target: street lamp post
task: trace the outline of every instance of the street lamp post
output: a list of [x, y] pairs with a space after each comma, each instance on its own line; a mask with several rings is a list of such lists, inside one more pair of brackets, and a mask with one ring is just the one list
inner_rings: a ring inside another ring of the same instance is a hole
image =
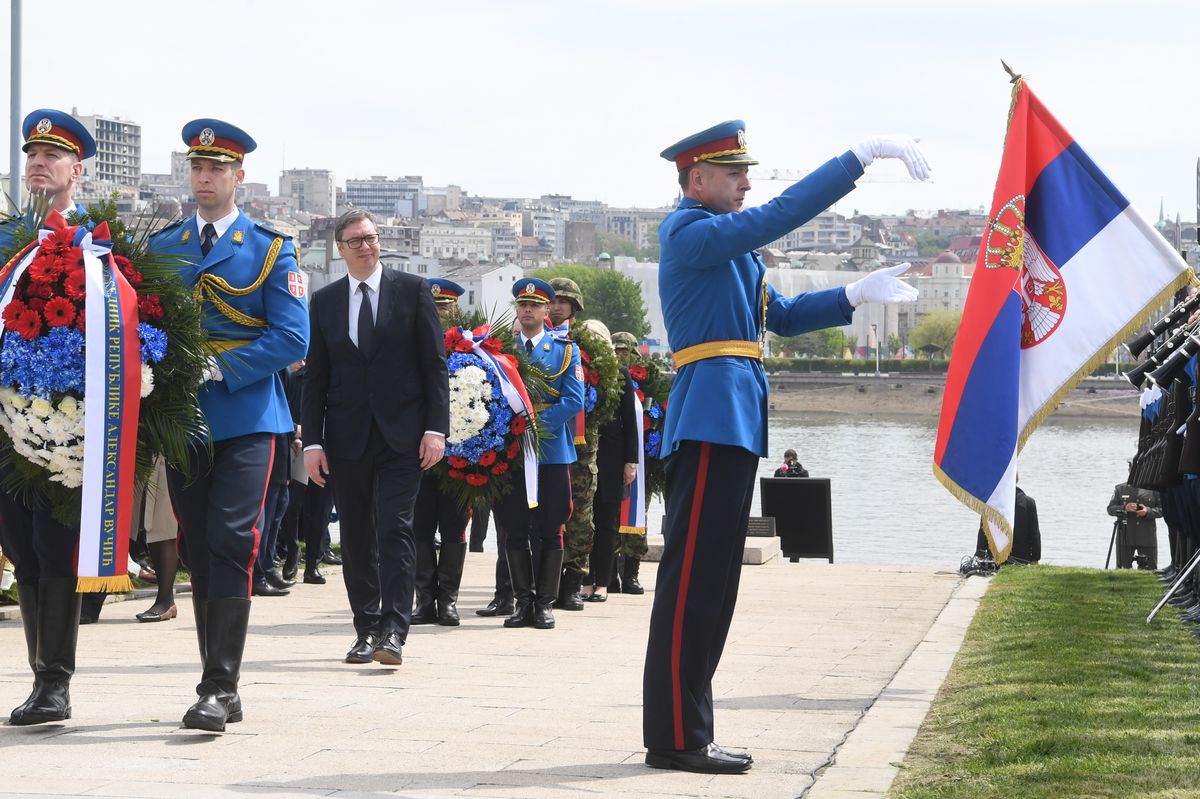
[[[9, 195], [18, 206], [13, 211], [19, 211], [21, 198], [20, 157], [20, 147], [21, 61], [21, 0], [12, 0], [10, 20], [10, 109], [9, 132]], [[0, 197], [0, 206], [6, 205]]]
[[874, 339], [875, 356], [876, 364], [875, 375], [880, 377], [880, 342], [878, 336], [876, 324], [871, 324], [872, 335]]

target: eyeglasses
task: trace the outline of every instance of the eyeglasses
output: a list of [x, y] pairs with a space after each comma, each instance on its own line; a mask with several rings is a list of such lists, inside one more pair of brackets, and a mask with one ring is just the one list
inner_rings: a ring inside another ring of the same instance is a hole
[[358, 249], [364, 245], [374, 246], [378, 243], [380, 238], [378, 234], [372, 234], [343, 240], [338, 241], [351, 249]]

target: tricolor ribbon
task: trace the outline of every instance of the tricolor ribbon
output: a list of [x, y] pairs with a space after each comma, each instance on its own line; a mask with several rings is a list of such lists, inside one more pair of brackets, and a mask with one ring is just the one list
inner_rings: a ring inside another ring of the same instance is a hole
[[638, 460], [635, 480], [630, 484], [621, 504], [619, 534], [645, 534], [647, 530], [646, 521], [646, 504], [644, 491], [645, 481], [645, 468], [644, 429], [643, 430], [644, 418], [642, 403], [635, 393], [633, 399], [635, 405], [638, 446]]
[[459, 327], [462, 338], [471, 342], [473, 352], [492, 368], [499, 380], [501, 391], [513, 413], [526, 418], [527, 424], [526, 431], [522, 436], [522, 448], [526, 494], [529, 508], [538, 506], [536, 429], [534, 408], [519, 373], [516, 360], [511, 356], [500, 352], [494, 353], [482, 345], [490, 336], [490, 325], [484, 325], [472, 331]]

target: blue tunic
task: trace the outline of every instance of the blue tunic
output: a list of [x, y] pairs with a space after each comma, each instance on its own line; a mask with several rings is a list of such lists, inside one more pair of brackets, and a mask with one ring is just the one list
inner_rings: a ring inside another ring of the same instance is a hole
[[584, 404], [584, 391], [578, 346], [569, 340], [556, 338], [547, 332], [530, 355], [531, 363], [542, 373], [552, 378], [547, 380], [547, 395], [543, 401], [547, 403], [537, 414], [538, 426], [548, 434], [540, 439], [539, 464], [570, 464], [575, 462], [574, 431], [570, 428]]
[[150, 244], [158, 254], [179, 257], [179, 273], [185, 285], [192, 289], [206, 273], [221, 278], [236, 290], [251, 286], [258, 278], [275, 239], [284, 239], [268, 278], [257, 289], [240, 297], [217, 289], [217, 296], [241, 315], [266, 322], [265, 328], [233, 320], [206, 296], [203, 305], [203, 324], [210, 339], [248, 342], [218, 355], [223, 380], [205, 382], [198, 391], [200, 406], [207, 420], [213, 442], [255, 433], [287, 433], [294, 429], [279, 371], [306, 356], [309, 333], [309, 316], [291, 239], [240, 214], [205, 258], [202, 254], [197, 224], [194, 216], [159, 233]]
[[[670, 349], [675, 352], [704, 342], [734, 340], [756, 342], [761, 339], [765, 266], [754, 250], [778, 238], [816, 216], [854, 188], [854, 181], [864, 170], [851, 151], [829, 161], [767, 204], [733, 213], [716, 214], [686, 196], [660, 226], [661, 261], [659, 275], [659, 290]], [[761, 362], [750, 358], [724, 356], [697, 361], [681, 367], [671, 388], [663, 434], [663, 458], [675, 451], [684, 439], [740, 446], [764, 458], [767, 454], [767, 382]], [[767, 285], [766, 329], [787, 336], [850, 323], [853, 311], [842, 288], [805, 293], [787, 299]]]

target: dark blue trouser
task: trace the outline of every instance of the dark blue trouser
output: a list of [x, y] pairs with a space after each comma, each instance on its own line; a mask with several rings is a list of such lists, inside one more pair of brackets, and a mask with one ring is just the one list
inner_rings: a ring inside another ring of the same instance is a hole
[[705, 746], [714, 740], [712, 679], [719, 662], [735, 607], [758, 456], [740, 447], [685, 440], [666, 462], [664, 549], [657, 573], [644, 673], [643, 698], [643, 730], [645, 747], [655, 750], [686, 750]]
[[[76, 574], [75, 560], [79, 542], [79, 528], [68, 528], [56, 521], [46, 509], [30, 510], [21, 501], [4, 490], [0, 490], [0, 548], [14, 565], [14, 575], [19, 585], [36, 586], [39, 579], [74, 578]], [[7, 475], [0, 472], [0, 479]]]
[[192, 448], [189, 459], [190, 483], [175, 469], [168, 467], [167, 478], [171, 501], [180, 526], [180, 556], [192, 575], [193, 597], [203, 599], [249, 598], [251, 594], [252, 569], [258, 550], [265, 497], [275, 438], [271, 433], [260, 433], [214, 442], [211, 455], [204, 448]]

